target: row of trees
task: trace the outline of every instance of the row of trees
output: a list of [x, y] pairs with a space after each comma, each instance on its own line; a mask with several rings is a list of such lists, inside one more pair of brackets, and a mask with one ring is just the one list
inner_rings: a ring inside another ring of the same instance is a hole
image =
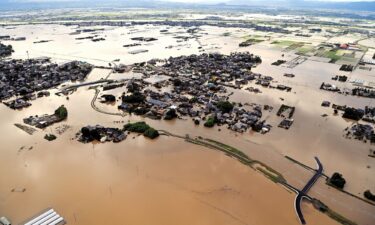
[[5, 45], [1, 43], [0, 44], [0, 57], [7, 57], [11, 55], [14, 51], [12, 46], [10, 45]]
[[335, 187], [341, 189], [343, 189], [346, 183], [346, 181], [343, 177], [342, 174], [335, 172], [328, 181], [329, 183], [330, 184]]
[[[346, 181], [343, 177], [342, 174], [335, 172], [331, 177], [330, 179], [329, 177], [328, 183], [333, 186], [340, 189], [343, 189], [346, 183]], [[366, 199], [373, 201], [375, 201], [375, 195], [371, 193], [371, 191], [370, 190], [366, 190], [363, 194]]]
[[146, 123], [142, 121], [141, 122], [129, 123], [124, 126], [124, 130], [132, 132], [140, 133], [144, 135], [146, 137], [153, 139], [157, 138], [159, 136], [159, 132], [155, 129], [151, 127]]

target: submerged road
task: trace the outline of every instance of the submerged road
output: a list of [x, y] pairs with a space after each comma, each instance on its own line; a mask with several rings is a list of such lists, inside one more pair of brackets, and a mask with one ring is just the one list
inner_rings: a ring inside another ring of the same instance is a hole
[[317, 169], [315, 174], [314, 175], [308, 182], [302, 190], [295, 190], [297, 193], [297, 195], [295, 199], [295, 209], [298, 216], [301, 224], [306, 224], [306, 222], [302, 213], [301, 208], [301, 203], [303, 198], [311, 199], [307, 194], [307, 193], [315, 183], [322, 174], [323, 170], [323, 167], [321, 163], [317, 157], [314, 157], [317, 163]]

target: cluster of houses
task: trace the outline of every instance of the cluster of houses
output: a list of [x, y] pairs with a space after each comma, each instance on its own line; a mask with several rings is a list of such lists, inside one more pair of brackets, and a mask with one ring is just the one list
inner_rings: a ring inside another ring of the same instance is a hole
[[79, 40], [90, 40], [94, 42], [103, 41], [107, 40], [106, 39], [102, 37], [99, 37], [99, 35], [91, 35], [93, 36], [78, 37], [74, 39]]
[[26, 97], [28, 98], [23, 97], [22, 98], [18, 98], [7, 102], [4, 102], [5, 105], [10, 108], [15, 110], [25, 108], [31, 106], [30, 100], [34, 100], [32, 98]]
[[[272, 127], [262, 119], [262, 106], [254, 104], [252, 105], [243, 105], [240, 103], [229, 102], [229, 97], [232, 93], [227, 94], [227, 86], [232, 87], [237, 87], [260, 76], [251, 72], [251, 68], [261, 62], [260, 57], [247, 53], [233, 53], [229, 55], [224, 55], [216, 53], [175, 57], [171, 57], [162, 66], [155, 66], [154, 63], [133, 67], [138, 70], [143, 69], [144, 79], [132, 79], [126, 85], [127, 93], [123, 93], [121, 103], [118, 108], [127, 112], [145, 116], [154, 119], [165, 119], [189, 117], [197, 124], [203, 121], [207, 121], [211, 120], [215, 125], [227, 125], [229, 129], [239, 132], [244, 132], [249, 129], [265, 133], [269, 131]], [[157, 82], [149, 82], [148, 79], [155, 77], [167, 77]]]
[[320, 87], [320, 89], [333, 92], [339, 92], [340, 90], [337, 86], [332, 84], [326, 83], [323, 82]]
[[135, 37], [131, 38], [131, 40], [143, 42], [149, 42], [158, 40], [158, 39], [151, 37]]
[[371, 89], [363, 88], [355, 88], [353, 89], [352, 90], [352, 95], [357, 96], [371, 98], [375, 98], [375, 90]]
[[44, 115], [38, 116], [38, 115], [25, 118], [23, 120], [24, 123], [41, 129], [45, 128], [53, 124], [64, 120], [67, 116], [67, 109], [62, 105], [56, 110], [54, 114], [48, 115]]
[[[361, 120], [370, 123], [375, 123], [375, 107], [371, 106], [365, 106], [365, 109], [361, 108], [349, 107], [346, 105], [340, 105], [332, 104], [332, 108], [335, 110], [335, 114], [337, 114], [339, 110], [343, 112], [342, 117], [346, 119], [354, 120], [355, 121], [359, 121]], [[322, 102], [322, 106], [328, 107], [330, 106], [330, 102], [326, 101]]]
[[375, 123], [375, 107], [371, 107], [367, 106], [363, 109], [361, 108], [357, 108], [351, 107], [343, 106], [338, 110], [344, 111], [343, 118], [345, 118], [358, 121], [362, 119], [364, 121], [371, 123]]
[[141, 46], [141, 44], [139, 43], [133, 43], [129, 44], [126, 44], [122, 46], [125, 47], [127, 48], [130, 47]]
[[348, 138], [352, 138], [366, 142], [368, 141], [371, 143], [375, 143], [375, 134], [373, 125], [367, 124], [355, 123], [357, 124], [352, 125], [347, 131], [345, 135]]
[[[348, 94], [350, 95], [368, 98], [375, 98], [375, 90], [368, 88], [356, 87], [350, 90], [351, 89], [346, 88], [342, 89], [342, 90], [336, 86], [336, 85], [323, 82], [320, 87], [321, 90], [324, 90], [333, 92], [337, 92], [341, 94]], [[332, 78], [333, 80], [337, 80], [342, 82], [346, 82], [344, 81], [348, 79], [347, 78], [346, 76], [337, 76]]]
[[332, 76], [332, 80], [343, 82], [346, 82], [348, 79], [348, 77], [344, 75], [337, 75], [333, 77]]
[[375, 123], [375, 106], [373, 107], [366, 106], [364, 111], [364, 115], [362, 119], [363, 120], [367, 122], [374, 123]]
[[94, 126], [88, 126], [82, 127], [80, 132], [77, 135], [79, 141], [84, 143], [88, 143], [94, 141], [103, 142], [101, 143], [108, 142], [113, 142], [115, 143], [120, 142], [126, 139], [127, 135], [122, 129], [114, 128], [108, 128], [98, 125]]
[[41, 129], [45, 128], [53, 124], [61, 121], [61, 118], [56, 115], [57, 114], [54, 114], [50, 115], [44, 115], [38, 116], [38, 115], [25, 118], [23, 120], [24, 123], [29, 125], [34, 126]]
[[51, 63], [49, 58], [40, 58], [36, 59], [22, 60], [18, 59], [6, 60], [0, 61], [0, 101], [2, 101], [15, 97], [17, 98], [5, 103], [8, 106], [14, 109], [17, 109], [29, 106], [30, 104], [28, 101], [36, 99], [38, 97], [48, 96], [49, 92], [45, 90], [55, 87], [67, 81], [83, 81], [92, 69], [92, 65], [82, 62], [74, 61], [59, 65]]
[[354, 70], [354, 66], [353, 65], [349, 65], [345, 64], [341, 66], [339, 70], [341, 71], [352, 72]]
[[1, 35], [0, 38], [0, 40], [11, 41], [25, 41], [26, 39], [26, 37], [12, 37], [9, 35]]
[[260, 85], [264, 87], [272, 88], [276, 88], [278, 90], [290, 92], [292, 89], [291, 87], [284, 85], [280, 84], [274, 85], [272, 83], [274, 80], [274, 78], [270, 76], [263, 76], [259, 75], [257, 79], [255, 84]]
[[295, 120], [291, 118], [293, 117], [295, 111], [295, 107], [287, 106], [289, 105], [282, 104], [279, 109], [277, 113], [277, 117], [278, 116], [283, 118], [281, 122], [279, 123], [278, 127], [286, 129], [289, 129], [292, 125], [294, 121]]

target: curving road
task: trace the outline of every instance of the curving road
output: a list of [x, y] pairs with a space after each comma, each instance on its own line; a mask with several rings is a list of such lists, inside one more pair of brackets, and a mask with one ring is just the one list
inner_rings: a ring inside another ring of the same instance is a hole
[[311, 199], [307, 194], [307, 193], [315, 183], [322, 174], [323, 170], [323, 167], [321, 163], [317, 157], [314, 157], [317, 163], [317, 168], [316, 172], [313, 177], [312, 177], [301, 191], [296, 189], [297, 195], [295, 199], [295, 209], [298, 216], [301, 224], [306, 224], [306, 222], [302, 213], [301, 208], [301, 203], [303, 198]]
[[99, 109], [95, 104], [97, 98], [100, 92], [98, 89], [95, 89], [95, 94], [91, 102], [91, 107], [96, 111], [100, 113], [106, 114], [108, 115], [119, 116], [123, 117], [127, 114], [124, 113], [121, 113], [109, 112]]

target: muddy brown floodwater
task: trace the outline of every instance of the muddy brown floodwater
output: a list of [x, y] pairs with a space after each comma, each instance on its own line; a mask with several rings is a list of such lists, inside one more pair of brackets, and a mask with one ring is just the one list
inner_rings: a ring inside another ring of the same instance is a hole
[[[327, 176], [338, 170], [347, 179], [346, 190], [360, 197], [365, 189], [375, 190], [374, 173], [375, 161], [367, 156], [370, 146], [355, 140], [348, 140], [343, 137], [343, 130], [352, 123], [334, 115], [331, 109], [320, 107], [322, 100], [328, 100], [336, 104], [362, 107], [375, 104], [374, 100], [341, 95], [319, 90], [321, 82], [330, 82], [333, 75], [340, 74], [338, 65], [312, 61], [307, 61], [293, 69], [270, 65], [284, 54], [289, 61], [296, 55], [274, 49], [267, 42], [245, 48], [237, 48], [247, 30], [202, 27], [206, 33], [199, 41], [192, 39], [181, 44], [173, 37], [159, 34], [162, 27], [138, 26], [131, 28], [105, 27], [106, 42], [77, 41], [71, 34], [77, 28], [57, 25], [26, 25], [7, 31], [3, 27], [0, 30], [16, 36], [27, 36], [26, 42], [9, 42], [15, 49], [14, 58], [27, 58], [26, 50], [31, 57], [48, 56], [54, 61], [84, 60], [94, 64], [104, 66], [116, 59], [125, 64], [144, 61], [149, 59], [200, 53], [197, 47], [202, 46], [209, 52], [218, 51], [225, 54], [235, 51], [249, 51], [262, 57], [263, 63], [252, 71], [272, 76], [280, 83], [294, 87], [291, 93], [261, 88], [262, 94], [256, 95], [243, 90], [227, 90], [235, 92], [230, 99], [244, 103], [270, 104], [276, 108], [264, 116], [274, 127], [269, 134], [263, 135], [250, 133], [240, 134], [229, 131], [224, 127], [209, 129], [195, 126], [191, 120], [155, 121], [135, 116], [120, 117], [103, 114], [92, 109], [91, 104], [95, 91], [84, 87], [69, 96], [70, 100], [53, 95], [33, 101], [32, 106], [21, 111], [12, 111], [0, 103], [0, 214], [8, 217], [17, 224], [45, 208], [53, 207], [71, 224], [157, 224], [216, 224], [241, 224], [258, 225], [281, 224], [299, 224], [293, 206], [295, 194], [272, 182], [262, 175], [219, 152], [190, 144], [175, 138], [163, 136], [154, 141], [146, 140], [140, 136], [130, 136], [120, 144], [82, 144], [73, 139], [76, 133], [82, 126], [99, 124], [104, 126], [119, 127], [128, 121], [145, 120], [154, 127], [182, 135], [202, 136], [220, 141], [238, 148], [251, 157], [267, 164], [281, 173], [289, 183], [298, 188], [303, 187], [312, 173], [286, 159], [285, 154], [310, 166], [315, 167], [313, 157], [318, 156], [323, 163]], [[359, 224], [372, 225], [375, 220], [375, 207], [371, 205], [330, 188], [320, 179], [309, 194], [321, 200], [334, 210]], [[51, 113], [62, 103], [69, 109], [68, 120], [40, 131], [31, 136], [13, 125], [28, 116]], [[275, 115], [280, 104], [296, 105], [295, 122], [289, 131], [275, 127], [281, 119]], [[142, 46], [150, 51], [146, 54], [130, 55], [122, 45], [130, 43], [134, 36], [157, 36], [158, 41]], [[304, 215], [309, 224], [336, 224], [333, 220], [315, 210], [310, 204], [303, 204]], [[70, 129], [58, 137], [56, 141], [48, 142], [42, 138], [47, 133], [56, 133], [56, 126], [69, 125]], [[95, 68], [86, 81], [93, 81], [108, 76], [109, 70]], [[375, 77], [369, 72], [355, 70], [349, 77], [371, 80]], [[117, 106], [95, 103], [103, 111], [117, 112]], [[111, 74], [110, 79], [124, 79], [127, 74]], [[185, 31], [181, 28], [175, 27], [169, 29], [175, 35]], [[297, 76], [292, 79], [283, 77], [283, 73], [293, 73]], [[229, 30], [234, 34], [230, 38], [219, 35]], [[124, 89], [119, 89], [108, 91], [118, 96]], [[40, 40], [54, 40], [43, 44], [32, 44]], [[136, 33], [129, 33], [129, 29], [136, 29]], [[326, 119], [320, 116], [327, 113]], [[350, 84], [339, 84], [344, 87]]]
[[[122, 126], [113, 122], [118, 120], [126, 122], [126, 118], [104, 115], [93, 110], [90, 105], [90, 100], [94, 94], [93, 90], [80, 89], [67, 100], [63, 97], [40, 98], [33, 102], [33, 106], [21, 111], [15, 112], [1, 105], [1, 133], [0, 140], [2, 144], [0, 154], [0, 212], [9, 217], [15, 225], [48, 207], [53, 207], [71, 224], [110, 224], [250, 224], [299, 224], [294, 211], [293, 202], [295, 194], [272, 182], [256, 171], [219, 152], [185, 142], [179, 139], [163, 136], [153, 141], [148, 140], [141, 136], [130, 136], [123, 142], [116, 144], [111, 143], [101, 144], [83, 144], [73, 139], [76, 133], [83, 125], [100, 123], [109, 126]], [[69, 118], [61, 124], [56, 124], [31, 136], [12, 125], [21, 121], [24, 116], [49, 112], [62, 103], [69, 108]], [[314, 209], [311, 204], [304, 204], [303, 209], [307, 220], [312, 224], [337, 224], [332, 219]], [[49, 142], [43, 139], [44, 133], [55, 132], [55, 128], [67, 123], [72, 127], [58, 137], [57, 141]], [[25, 189], [25, 192], [12, 192], [13, 189], [20, 190]], [[174, 125], [166, 122], [166, 126]]]
[[[30, 151], [27, 144], [26, 150], [17, 153], [17, 149], [8, 150], [14, 153], [7, 157], [1, 152], [2, 163], [0, 165], [1, 176], [0, 181], [0, 212], [6, 215], [16, 224], [47, 207], [53, 207], [71, 224], [165, 224], [250, 224], [299, 224], [293, 208], [294, 194], [267, 179], [261, 174], [223, 154], [173, 138], [164, 136], [155, 141], [146, 140], [141, 136], [131, 137], [119, 144], [83, 144], [69, 139], [75, 132], [69, 131], [54, 142], [38, 141], [29, 145], [35, 146]], [[336, 224], [335, 222], [306, 204], [303, 209], [310, 224]], [[24, 193], [11, 192], [11, 188], [26, 188]]]

